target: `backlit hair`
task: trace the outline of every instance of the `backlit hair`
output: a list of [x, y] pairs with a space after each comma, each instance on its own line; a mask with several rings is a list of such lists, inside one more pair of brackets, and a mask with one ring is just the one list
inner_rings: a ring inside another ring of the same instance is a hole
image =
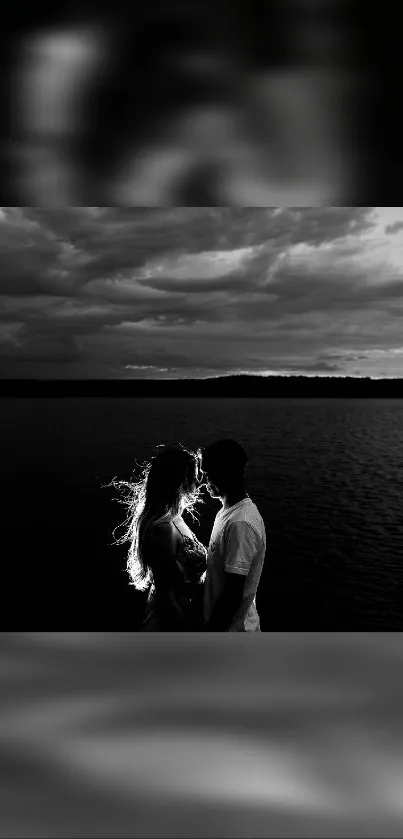
[[111, 485], [117, 489], [120, 496], [117, 500], [127, 507], [128, 514], [124, 522], [117, 527], [124, 527], [123, 535], [115, 540], [115, 544], [128, 544], [127, 570], [132, 584], [138, 591], [146, 591], [152, 583], [152, 573], [142, 554], [141, 548], [146, 528], [160, 519], [168, 521], [185, 510], [189, 512], [193, 520], [197, 519], [195, 504], [202, 501], [199, 487], [192, 489], [192, 485], [198, 465], [198, 454], [179, 445], [177, 446], [160, 446], [156, 455], [149, 461], [139, 466], [139, 477], [130, 481], [113, 480]]

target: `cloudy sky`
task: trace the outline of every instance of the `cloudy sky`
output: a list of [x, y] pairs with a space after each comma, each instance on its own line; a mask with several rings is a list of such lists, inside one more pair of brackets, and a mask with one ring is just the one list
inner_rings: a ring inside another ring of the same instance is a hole
[[403, 376], [403, 208], [202, 208], [142, 209], [81, 207], [56, 210], [4, 207], [0, 209], [0, 377], [102, 378], [201, 377], [229, 372], [291, 373], [312, 375]]

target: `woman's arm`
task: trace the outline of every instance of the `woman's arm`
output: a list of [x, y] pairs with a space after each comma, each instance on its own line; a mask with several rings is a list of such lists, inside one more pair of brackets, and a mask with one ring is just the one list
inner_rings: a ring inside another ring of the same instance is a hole
[[184, 613], [180, 603], [175, 593], [175, 584], [178, 580], [179, 572], [175, 561], [178, 545], [178, 541], [179, 537], [176, 530], [170, 522], [166, 522], [158, 525], [154, 525], [147, 536], [146, 542], [143, 548], [146, 554], [150, 555], [150, 563], [153, 573], [156, 590], [157, 594], [164, 594], [180, 620], [184, 620]]

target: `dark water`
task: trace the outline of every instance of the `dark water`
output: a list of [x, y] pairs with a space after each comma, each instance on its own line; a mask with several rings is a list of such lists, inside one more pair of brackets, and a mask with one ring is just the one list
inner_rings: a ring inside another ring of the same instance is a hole
[[[264, 630], [306, 630], [403, 629], [403, 400], [376, 399], [101, 399], [45, 399], [3, 399], [1, 407], [1, 458], [5, 493], [6, 531], [9, 542], [7, 569], [11, 587], [6, 602], [9, 627], [18, 628], [14, 621], [29, 618], [29, 628], [132, 630], [139, 620], [141, 599], [126, 583], [124, 549], [110, 546], [112, 529], [122, 520], [123, 508], [113, 501], [111, 490], [101, 488], [114, 477], [129, 478], [135, 461], [151, 455], [157, 443], [178, 441], [194, 447], [222, 436], [233, 436], [244, 445], [250, 456], [250, 493], [265, 520], [267, 535], [267, 554], [257, 602]], [[202, 512], [197, 535], [207, 543], [217, 506], [210, 498]]]

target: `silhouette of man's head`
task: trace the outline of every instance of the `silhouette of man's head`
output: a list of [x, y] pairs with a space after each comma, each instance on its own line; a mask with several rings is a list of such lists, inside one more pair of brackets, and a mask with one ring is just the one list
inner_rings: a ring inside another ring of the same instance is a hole
[[218, 495], [223, 495], [235, 488], [241, 487], [245, 480], [245, 476], [248, 459], [246, 452], [238, 442], [232, 439], [221, 439], [201, 449], [202, 469], [206, 480], [207, 486], [212, 487], [218, 490]]

